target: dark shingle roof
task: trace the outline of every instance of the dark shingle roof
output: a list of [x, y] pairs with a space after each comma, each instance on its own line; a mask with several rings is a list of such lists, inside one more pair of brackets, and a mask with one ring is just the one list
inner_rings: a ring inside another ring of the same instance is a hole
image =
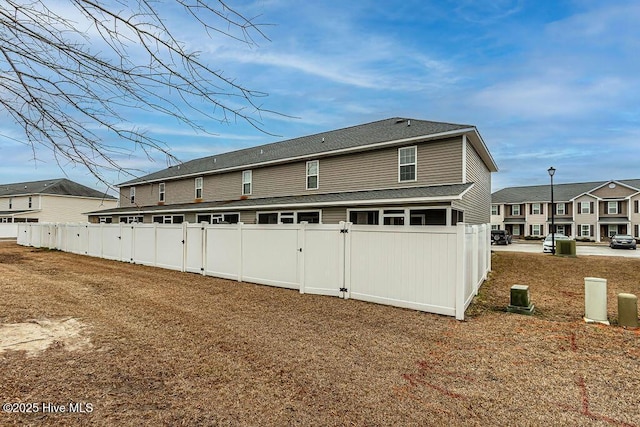
[[186, 210], [192, 210], [205, 211], [209, 209], [249, 209], [259, 206], [267, 206], [275, 208], [284, 206], [303, 205], [309, 205], [322, 206], [343, 203], [355, 204], [362, 202], [379, 200], [426, 199], [451, 200], [457, 198], [473, 185], [473, 182], [463, 184], [441, 185], [432, 186], [348, 192], [322, 194], [260, 198], [240, 200], [179, 204], [162, 206], [124, 207], [91, 212], [88, 214], [98, 214], [103, 215], [112, 214], [152, 212], [158, 211], [171, 212], [180, 212]]
[[[445, 123], [411, 119], [392, 118], [374, 122], [268, 144], [196, 159], [149, 174], [120, 184], [122, 186], [148, 181], [173, 178], [181, 176], [225, 169], [324, 153], [334, 151], [362, 147], [373, 144], [452, 132], [476, 128], [471, 125]], [[488, 158], [492, 160], [487, 152]]]
[[[492, 203], [514, 203], [537, 202], [548, 202], [551, 200], [550, 191], [550, 185], [540, 185], [534, 186], [508, 187], [492, 193]], [[580, 195], [593, 190], [605, 184], [610, 181], [598, 181], [594, 182], [558, 184], [554, 184], [554, 201], [568, 201]], [[640, 180], [618, 180], [617, 182], [621, 183], [636, 189], [640, 189]]]
[[115, 199], [114, 197], [72, 181], [65, 178], [59, 178], [48, 180], [4, 184], [0, 184], [0, 196], [12, 196], [32, 194], [39, 194], [62, 195], [107, 199]]

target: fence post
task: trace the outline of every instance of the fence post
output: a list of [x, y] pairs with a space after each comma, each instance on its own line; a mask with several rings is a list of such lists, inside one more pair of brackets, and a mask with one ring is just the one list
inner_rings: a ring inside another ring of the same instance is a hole
[[343, 245], [342, 282], [342, 287], [347, 290], [343, 294], [343, 299], [349, 299], [351, 290], [351, 242], [352, 228], [351, 230], [352, 222], [344, 222], [340, 221], [341, 230], [346, 230], [341, 233], [343, 237]]
[[182, 257], [182, 261], [181, 272], [185, 272], [186, 270], [187, 247], [188, 243], [188, 239], [187, 230], [188, 222], [183, 222], [182, 225], [182, 242], [183, 246]]
[[135, 251], [136, 230], [135, 227], [136, 223], [131, 223], [130, 227], [131, 229], [131, 244], [130, 249], [131, 249], [129, 262], [131, 263], [135, 263], [134, 259]]
[[207, 248], [207, 235], [208, 235], [206, 227], [204, 224], [200, 223], [201, 241], [202, 242], [201, 247], [201, 274], [206, 276], [206, 270], [207, 266], [206, 262], [207, 258], [206, 252]]
[[307, 221], [303, 221], [298, 224], [297, 237], [297, 254], [298, 274], [299, 290], [301, 294], [305, 294], [305, 256], [306, 248], [305, 244], [306, 238], [306, 229]]
[[243, 228], [244, 222], [238, 222], [237, 226], [238, 234], [237, 232], [238, 244], [238, 276], [237, 281], [242, 283], [243, 279]]
[[455, 306], [455, 316], [457, 320], [464, 320], [465, 283], [466, 275], [466, 249], [465, 251], [466, 238], [465, 233], [466, 227], [466, 223], [458, 223], [456, 226], [456, 247], [457, 251], [456, 258], [457, 269], [456, 267], [455, 294], [454, 304]]

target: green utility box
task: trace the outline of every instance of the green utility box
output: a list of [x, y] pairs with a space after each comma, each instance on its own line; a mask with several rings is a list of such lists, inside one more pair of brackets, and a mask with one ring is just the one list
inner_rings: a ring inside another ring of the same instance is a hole
[[556, 248], [556, 255], [561, 256], [572, 257], [576, 257], [576, 244], [575, 240], [555, 240]]

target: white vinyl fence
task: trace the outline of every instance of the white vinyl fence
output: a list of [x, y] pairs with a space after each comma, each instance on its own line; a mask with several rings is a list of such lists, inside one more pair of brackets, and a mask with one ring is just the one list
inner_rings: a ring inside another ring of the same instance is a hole
[[19, 224], [17, 242], [22, 245], [48, 248], [109, 259], [298, 290], [302, 293], [319, 294], [367, 301], [452, 316], [462, 320], [466, 309], [490, 270], [490, 225], [470, 225], [414, 227], [354, 225], [350, 223], [330, 224], [284, 224], [280, 225], [200, 224], [161, 225], [157, 224], [65, 224], [27, 223]]
[[11, 238], [15, 239], [17, 237], [18, 229], [18, 223], [0, 223], [0, 238]]

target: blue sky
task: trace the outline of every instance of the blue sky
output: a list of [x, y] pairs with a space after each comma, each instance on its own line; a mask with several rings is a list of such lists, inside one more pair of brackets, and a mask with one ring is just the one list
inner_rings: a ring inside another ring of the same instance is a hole
[[[167, 142], [174, 155], [184, 161], [208, 155], [396, 116], [476, 125], [501, 171], [493, 175], [493, 191], [507, 186], [548, 184], [547, 167], [556, 167], [555, 182], [567, 182], [640, 178], [638, 163], [640, 156], [640, 25], [640, 1], [521, 1], [371, 0], [302, 2], [289, 0], [260, 0], [252, 2], [230, 2], [231, 6], [262, 23], [273, 24], [262, 28], [271, 40], [258, 40], [258, 46], [250, 47], [214, 36], [210, 39], [191, 32], [193, 25], [181, 25], [179, 37], [201, 53], [204, 59], [251, 89], [267, 92], [269, 96], [260, 100], [264, 107], [293, 117], [264, 114], [263, 127], [275, 136], [264, 134], [242, 122], [227, 124], [200, 122], [216, 135], [203, 134], [155, 114], [136, 114], [131, 122]], [[19, 132], [4, 116], [0, 122], [0, 154], [6, 161], [0, 169], [0, 183], [52, 178], [64, 175], [50, 153], [42, 150], [36, 152], [16, 141], [21, 139]], [[160, 155], [153, 163], [139, 151], [120, 159], [123, 165], [151, 172], [168, 166]], [[68, 178], [94, 187], [105, 188], [82, 167], [62, 164]], [[104, 176], [113, 184], [125, 181], [128, 177], [109, 172]]]

